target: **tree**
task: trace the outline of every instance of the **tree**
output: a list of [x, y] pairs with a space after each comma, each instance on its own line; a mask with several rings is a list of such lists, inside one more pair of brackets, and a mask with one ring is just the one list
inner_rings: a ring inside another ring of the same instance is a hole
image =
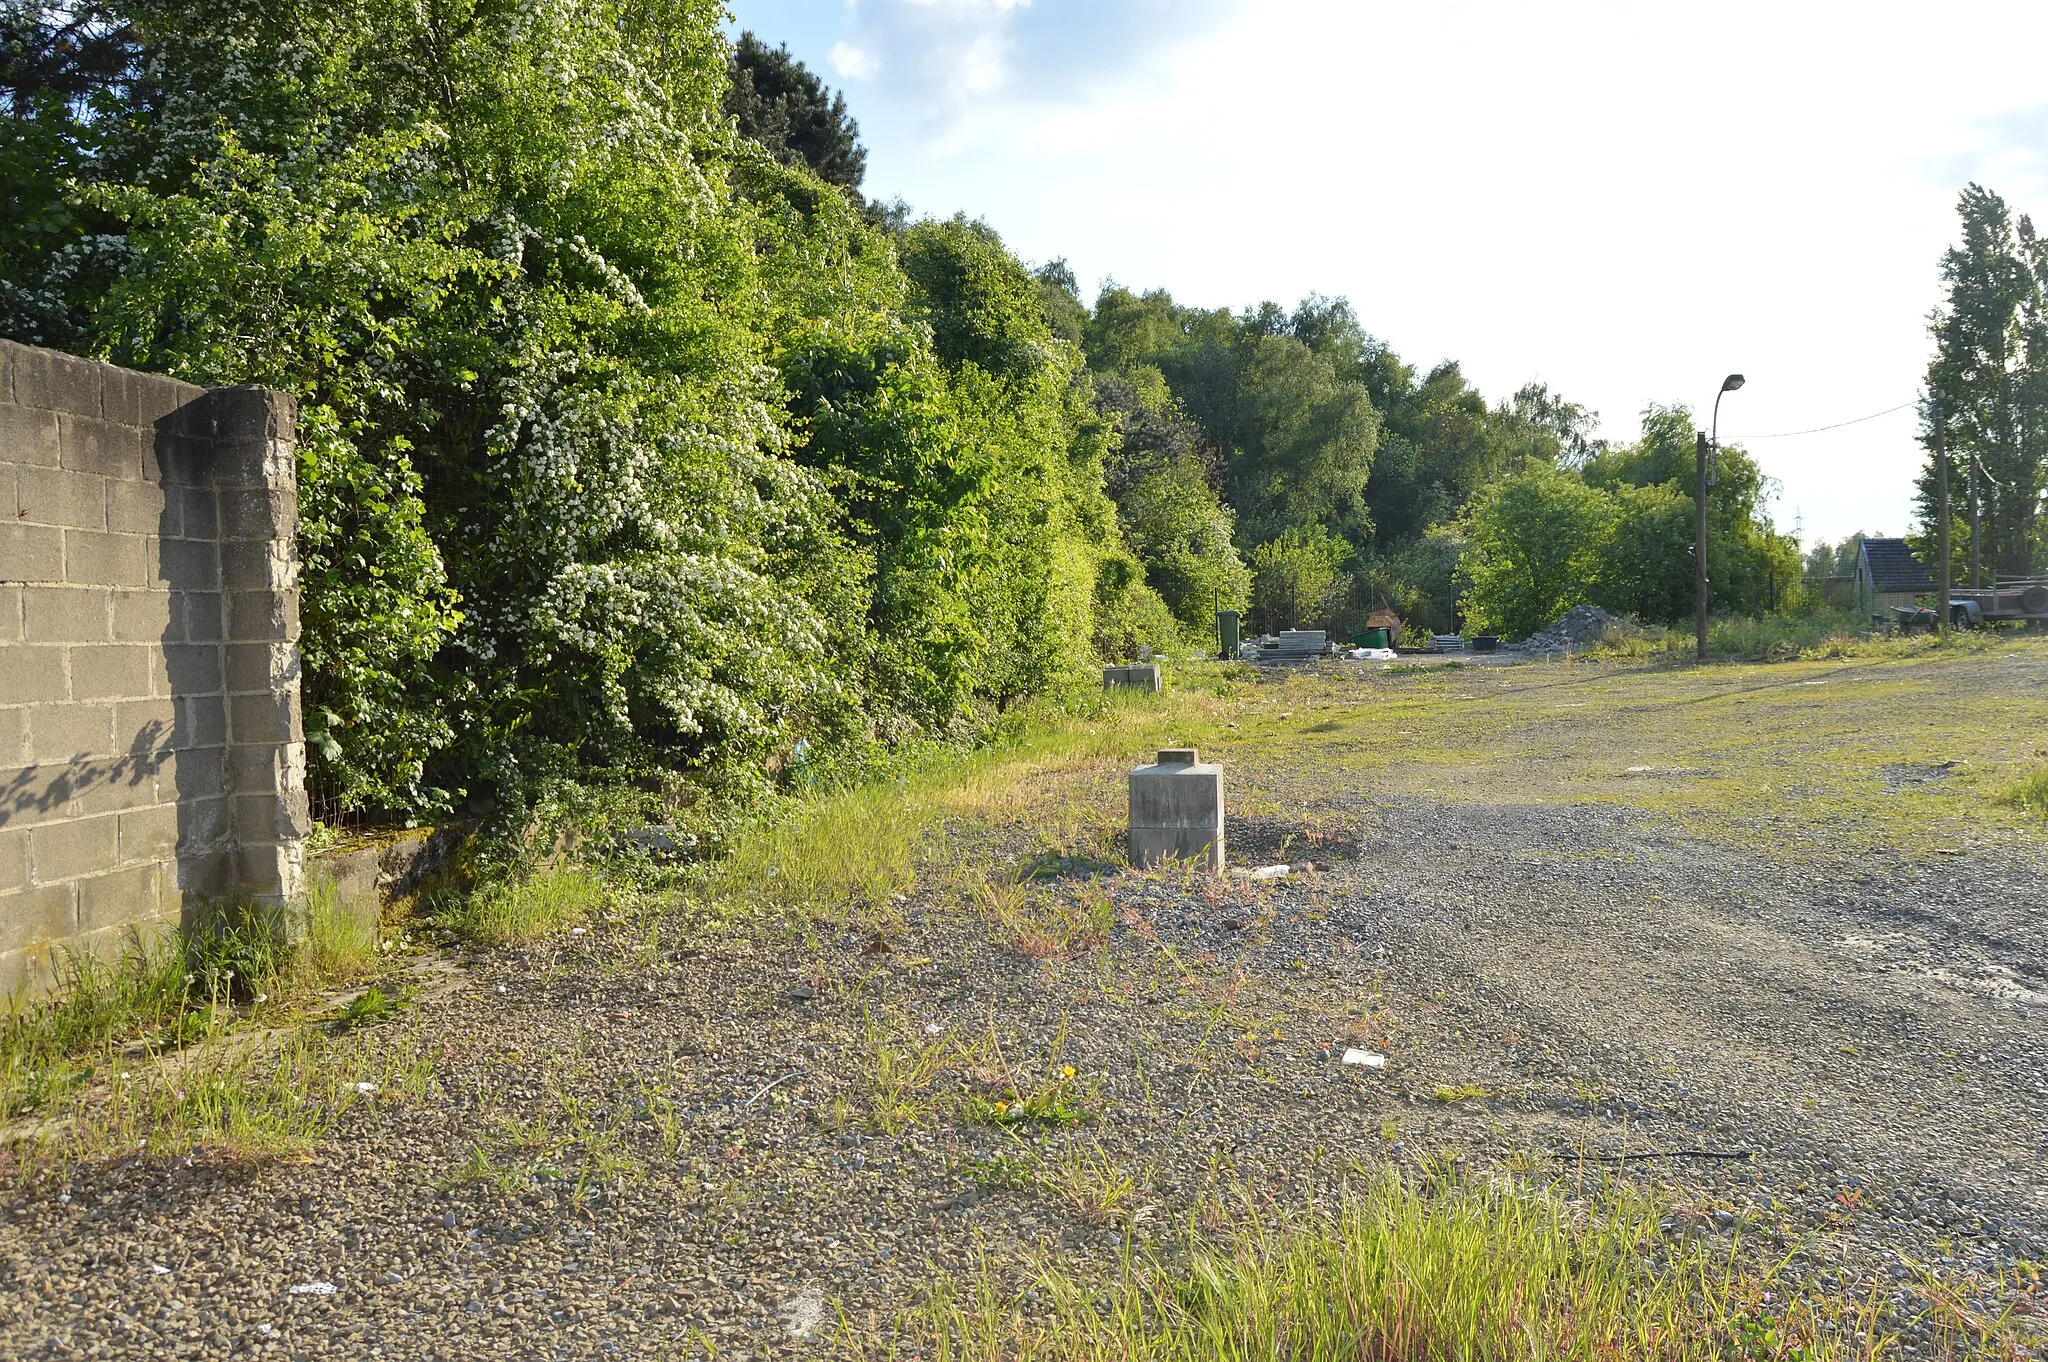
[[1962, 241], [1944, 254], [1941, 269], [1947, 298], [1928, 320], [1936, 351], [1928, 367], [1922, 441], [1931, 454], [1917, 490], [1922, 523], [1932, 528], [1938, 515], [1932, 420], [1939, 412], [1943, 445], [1951, 458], [1952, 511], [1963, 542], [1974, 519], [1982, 523], [1981, 559], [1984, 572], [2025, 576], [2040, 562], [2040, 504], [2048, 478], [2048, 301], [2048, 253], [2027, 216], [2015, 221], [2003, 198], [1973, 182], [1959, 196]]
[[1613, 530], [1614, 510], [1612, 499], [1568, 470], [1533, 465], [1482, 490], [1462, 517], [1461, 529], [1468, 543], [1462, 567], [1469, 585], [1460, 603], [1468, 629], [1519, 638], [1540, 631], [1571, 607], [1594, 600], [1601, 579], [1604, 547]]
[[743, 32], [729, 60], [730, 83], [723, 100], [724, 111], [735, 119], [741, 134], [760, 144], [784, 164], [802, 164], [826, 182], [857, 191], [864, 178], [867, 151], [860, 143], [858, 123], [849, 115], [843, 95], [831, 90], [783, 45], [770, 49], [750, 32]]
[[1256, 547], [1250, 555], [1254, 622], [1268, 630], [1327, 625], [1330, 616], [1341, 604], [1351, 582], [1340, 570], [1349, 553], [1348, 545], [1312, 522], [1290, 526], [1273, 539]]

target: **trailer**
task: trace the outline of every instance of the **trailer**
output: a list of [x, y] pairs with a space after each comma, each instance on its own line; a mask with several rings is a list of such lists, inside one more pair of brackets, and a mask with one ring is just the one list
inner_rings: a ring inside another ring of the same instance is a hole
[[1996, 578], [1989, 589], [1951, 589], [1949, 604], [1951, 625], [1964, 628], [2003, 623], [2025, 623], [2031, 628], [2048, 628], [2048, 576]]

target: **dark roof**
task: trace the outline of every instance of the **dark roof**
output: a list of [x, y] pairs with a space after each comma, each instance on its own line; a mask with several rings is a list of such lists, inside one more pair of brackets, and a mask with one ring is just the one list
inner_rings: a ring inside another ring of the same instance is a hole
[[1862, 541], [1862, 552], [1868, 564], [1873, 590], [1878, 593], [1909, 592], [1919, 593], [1936, 591], [1938, 585], [1928, 568], [1913, 556], [1907, 541], [1902, 539], [1867, 538]]

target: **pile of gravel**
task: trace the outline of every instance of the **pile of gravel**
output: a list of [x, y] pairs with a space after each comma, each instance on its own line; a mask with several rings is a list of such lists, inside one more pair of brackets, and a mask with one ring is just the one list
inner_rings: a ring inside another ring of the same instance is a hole
[[1546, 629], [1530, 637], [1519, 646], [1532, 653], [1559, 653], [1567, 651], [1582, 651], [1599, 643], [1616, 619], [1607, 612], [1593, 605], [1579, 605], [1570, 609]]

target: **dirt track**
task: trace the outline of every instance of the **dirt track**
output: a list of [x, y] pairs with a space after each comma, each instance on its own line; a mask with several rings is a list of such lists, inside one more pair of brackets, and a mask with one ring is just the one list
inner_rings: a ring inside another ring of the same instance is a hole
[[[1046, 856], [1045, 811], [949, 840], [887, 939], [829, 914], [809, 935], [761, 923], [710, 936], [686, 920], [559, 941], [468, 962], [469, 986], [403, 1024], [436, 1061], [432, 1099], [366, 1103], [309, 1164], [161, 1158], [95, 1170], [11, 1203], [0, 1226], [0, 1352], [25, 1356], [633, 1357], [814, 1355], [845, 1313], [857, 1339], [881, 1340], [936, 1273], [964, 1273], [984, 1249], [1005, 1273], [1044, 1250], [1085, 1266], [1253, 1193], [1280, 1206], [1308, 1204], [1383, 1161], [1581, 1178], [1600, 1156], [1680, 1150], [1728, 1154], [1622, 1165], [1674, 1198], [1674, 1230], [1758, 1241], [1815, 1276], [1905, 1293], [1917, 1263], [1984, 1276], [1964, 1293], [2031, 1307], [2031, 1278], [1990, 1276], [2048, 1258], [2048, 842], [1992, 809], [1985, 791], [2041, 742], [1981, 716], [2048, 713], [2048, 651], [1943, 661], [1670, 672], [1551, 665], [1426, 678], [1353, 671], [1242, 686], [1205, 740], [1230, 762], [1238, 859], [1316, 864], [1273, 887], [1112, 868], [1118, 764], [1080, 771], [1081, 817]], [[1110, 934], [1035, 953], [960, 889], [973, 876], [1015, 881], [1020, 914], [1054, 932], [1099, 913]], [[1087, 1123], [1032, 1133], [969, 1119], [967, 1099], [1065, 1086]], [[931, 1057], [897, 1121], [883, 1119], [885, 1076]], [[1335, 1062], [1354, 1043], [1391, 1056], [1384, 1071]], [[1907, 738], [1898, 726], [1940, 700], [1948, 718]]]

